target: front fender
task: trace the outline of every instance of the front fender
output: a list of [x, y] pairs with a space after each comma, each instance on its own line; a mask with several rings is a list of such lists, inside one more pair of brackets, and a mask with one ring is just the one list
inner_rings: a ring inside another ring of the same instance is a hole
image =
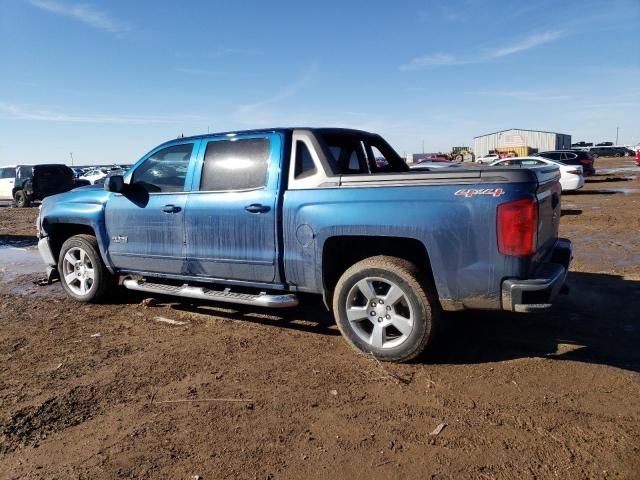
[[113, 263], [105, 247], [108, 243], [104, 215], [106, 202], [111, 194], [103, 190], [91, 189], [81, 189], [49, 197], [42, 202], [41, 219], [43, 230], [48, 236], [52, 230], [53, 225], [77, 225], [91, 228], [95, 234], [101, 256], [108, 270], [114, 274]]

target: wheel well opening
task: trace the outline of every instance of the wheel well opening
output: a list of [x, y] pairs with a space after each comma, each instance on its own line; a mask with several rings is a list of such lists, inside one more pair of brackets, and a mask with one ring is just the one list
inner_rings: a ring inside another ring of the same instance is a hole
[[65, 241], [74, 235], [85, 234], [95, 236], [95, 231], [90, 226], [77, 224], [61, 223], [46, 225], [46, 231], [48, 232], [50, 240], [50, 245], [55, 259], [57, 260], [62, 246]]
[[341, 236], [329, 238], [324, 245], [322, 263], [323, 284], [325, 292], [327, 304], [331, 304], [331, 295], [341, 275], [352, 265], [366, 258], [379, 255], [386, 255], [401, 258], [409, 261], [426, 274], [433, 281], [432, 272], [428, 254], [423, 243], [418, 240], [409, 238], [360, 236]]

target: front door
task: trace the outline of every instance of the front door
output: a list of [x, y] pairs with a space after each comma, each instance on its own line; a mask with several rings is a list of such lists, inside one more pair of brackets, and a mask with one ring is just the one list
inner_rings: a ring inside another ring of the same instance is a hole
[[185, 224], [189, 275], [231, 280], [272, 283], [276, 274], [276, 227], [279, 172], [282, 153], [282, 138], [278, 133], [215, 138], [201, 144], [199, 158], [195, 168], [192, 189], [187, 202]]
[[108, 250], [113, 263], [119, 270], [176, 274], [182, 274], [185, 263], [185, 254], [184, 223], [187, 194], [184, 187], [190, 183], [188, 176], [190, 162], [199, 141], [177, 144], [154, 151], [135, 168], [130, 177], [127, 191], [122, 194], [113, 194], [107, 203], [105, 217], [109, 246]]

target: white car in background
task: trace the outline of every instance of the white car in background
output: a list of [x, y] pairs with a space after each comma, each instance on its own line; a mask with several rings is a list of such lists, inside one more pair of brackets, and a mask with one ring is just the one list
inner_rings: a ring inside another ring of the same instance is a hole
[[561, 162], [539, 157], [516, 157], [514, 158], [502, 159], [491, 164], [491, 166], [498, 166], [502, 167], [515, 166], [522, 168], [538, 167], [548, 165], [559, 167], [561, 176], [560, 181], [562, 191], [566, 191], [577, 190], [583, 187], [584, 183], [584, 179], [582, 166], [568, 165]]
[[13, 200], [13, 190], [15, 182], [16, 176], [16, 166], [0, 166], [0, 200]]
[[485, 164], [491, 164], [496, 161], [500, 159], [499, 155], [487, 155], [476, 159], [475, 161], [476, 163]]
[[93, 184], [98, 180], [104, 179], [107, 175], [107, 174], [106, 170], [102, 169], [94, 169], [90, 170], [80, 177], [80, 179], [86, 180]]

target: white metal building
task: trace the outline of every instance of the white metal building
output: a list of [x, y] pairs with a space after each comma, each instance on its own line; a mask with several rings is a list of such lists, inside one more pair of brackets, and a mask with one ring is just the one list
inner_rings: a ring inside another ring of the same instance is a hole
[[476, 137], [474, 137], [474, 153], [477, 158], [482, 157], [487, 155], [496, 148], [513, 147], [530, 147], [542, 151], [566, 149], [571, 149], [571, 135], [552, 132], [518, 129], [508, 129]]

